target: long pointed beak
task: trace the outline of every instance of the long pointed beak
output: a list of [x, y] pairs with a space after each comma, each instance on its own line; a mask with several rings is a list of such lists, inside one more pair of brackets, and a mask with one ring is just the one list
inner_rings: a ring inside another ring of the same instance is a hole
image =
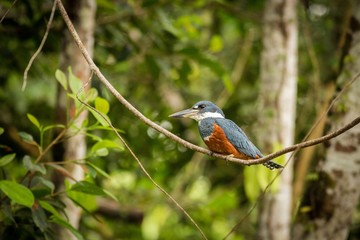
[[190, 118], [195, 115], [199, 112], [199, 110], [193, 109], [189, 108], [191, 109], [186, 109], [172, 114], [170, 115], [169, 116], [169, 117], [178, 118]]

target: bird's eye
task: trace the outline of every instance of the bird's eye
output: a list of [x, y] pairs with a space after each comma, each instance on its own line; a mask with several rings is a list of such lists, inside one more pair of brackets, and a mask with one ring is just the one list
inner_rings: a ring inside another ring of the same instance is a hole
[[204, 104], [199, 104], [201, 105], [196, 105], [191, 108], [193, 109], [203, 109], [207, 106]]

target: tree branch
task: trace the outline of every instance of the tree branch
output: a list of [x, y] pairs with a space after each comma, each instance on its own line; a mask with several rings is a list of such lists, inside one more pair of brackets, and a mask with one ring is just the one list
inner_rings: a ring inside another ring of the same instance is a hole
[[[32, 65], [32, 64], [36, 58], [40, 53], [45, 43], [49, 32], [53, 21], [54, 15], [56, 8], [56, 2], [54, 1], [50, 16], [46, 29], [45, 33], [38, 48], [29, 61], [27, 66], [24, 72], [23, 76], [23, 80], [22, 91], [26, 91], [25, 90], [27, 84], [27, 81], [28, 73]], [[15, 4], [15, 1], [14, 2]]]
[[228, 161], [247, 165], [251, 165], [264, 163], [272, 159], [293, 151], [299, 148], [304, 148], [318, 144], [334, 138], [360, 123], [360, 116], [356, 118], [351, 122], [343, 127], [323, 137], [299, 143], [268, 155], [262, 158], [251, 160], [245, 160], [232, 157], [225, 155], [214, 153], [207, 149], [200, 147], [182, 139], [157, 124], [146, 117], [123, 97], [111, 84], [102, 73], [92, 59], [87, 51], [69, 18], [63, 5], [61, 0], [56, 0], [60, 11], [65, 22], [69, 30], [81, 52], [88, 63], [90, 68], [105, 86], [118, 100], [122, 104], [139, 119], [152, 128], [163, 134], [167, 137], [192, 150], [215, 157], [227, 160]]
[[3, 15], [0, 20], [0, 24], [1, 24], [9, 12], [14, 6], [16, 4], [17, 0], [14, 0], [11, 6], [7, 9]]

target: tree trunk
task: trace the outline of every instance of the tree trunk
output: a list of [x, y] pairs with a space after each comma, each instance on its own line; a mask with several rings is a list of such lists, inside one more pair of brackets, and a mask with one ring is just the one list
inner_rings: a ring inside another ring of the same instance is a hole
[[[318, 145], [302, 149], [299, 154], [296, 163], [294, 167], [296, 169], [296, 173], [294, 179], [293, 188], [293, 192], [292, 213], [294, 214], [297, 209], [298, 204], [302, 196], [306, 181], [307, 176], [311, 163], [314, 159], [314, 154], [319, 147]], [[329, 118], [323, 116], [323, 113], [327, 110], [330, 103], [333, 98], [333, 95], [335, 91], [335, 83], [330, 83], [325, 87], [326, 95], [324, 101], [318, 111], [318, 116], [315, 122], [318, 122], [317, 126], [313, 130], [309, 135], [308, 139], [314, 139], [323, 136], [324, 129]]]
[[[96, 0], [82, 0], [74, 1], [68, 0], [67, 5], [68, 13], [80, 37], [91, 56], [93, 55], [94, 36], [95, 24]], [[62, 71], [67, 72], [68, 67], [70, 66], [74, 75], [78, 77], [84, 84], [89, 80], [91, 72], [88, 65], [67, 29], [65, 29], [62, 51], [60, 58]], [[62, 144], [60, 154], [58, 150], [55, 154], [59, 154], [57, 160], [62, 161], [77, 160], [85, 158], [86, 154], [86, 143], [85, 134], [81, 132], [73, 133], [69, 130], [67, 135], [72, 136]], [[58, 86], [57, 111], [56, 116], [59, 123], [66, 124], [67, 120], [66, 117], [68, 111], [70, 119], [74, 117], [75, 109], [73, 101], [70, 105], [70, 109], [66, 109], [67, 100], [66, 93], [63, 88]], [[68, 198], [62, 198], [66, 205], [65, 211], [70, 223], [73, 227], [78, 228], [79, 222], [81, 215], [81, 209], [73, 204]], [[67, 164], [66, 166], [74, 179], [78, 180], [82, 180], [84, 176], [84, 172], [80, 165], [74, 164]], [[80, 129], [83, 121], [87, 119], [88, 111], [83, 111], [77, 118], [75, 124]], [[59, 234], [61, 239], [76, 239], [67, 229], [61, 229]], [[63, 188], [64, 179], [61, 175], [57, 180], [58, 188]], [[86, 84], [86, 89], [90, 89], [90, 84]]]
[[[360, 126], [356, 126], [338, 137], [329, 141], [329, 145], [324, 162], [321, 161], [317, 169], [318, 178], [314, 181], [309, 183], [298, 214], [294, 228], [294, 239], [347, 239], [352, 219], [353, 214], [359, 201], [360, 189]], [[360, 115], [360, 79], [353, 83], [348, 91], [334, 107], [334, 113], [330, 117], [332, 130], [338, 129]], [[359, 27], [360, 21], [360, 3], [355, 1], [357, 6], [353, 8], [354, 12], [351, 26], [356, 28], [352, 29], [352, 40], [349, 53], [344, 62], [344, 67], [338, 79], [338, 84], [343, 85], [359, 73], [360, 65], [360, 31]]]
[[[260, 139], [267, 152], [271, 152], [280, 147], [282, 148], [293, 144], [295, 124], [297, 82], [297, 29], [296, 0], [270, 0], [266, 2], [264, 15], [263, 46], [261, 61], [260, 77], [261, 81], [261, 90], [260, 97], [262, 126], [266, 127], [260, 134]], [[274, 193], [267, 193], [264, 199], [260, 213], [259, 220], [259, 239], [271, 239], [282, 240], [290, 238], [291, 205], [293, 169], [292, 160], [283, 171], [280, 177], [280, 186], [278, 192]], [[288, 158], [290, 154], [285, 155]]]

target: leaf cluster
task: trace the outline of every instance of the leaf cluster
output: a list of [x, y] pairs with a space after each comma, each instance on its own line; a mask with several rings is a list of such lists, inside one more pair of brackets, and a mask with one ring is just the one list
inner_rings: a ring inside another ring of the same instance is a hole
[[[28, 120], [38, 132], [38, 140], [26, 132], [19, 132], [19, 137], [28, 144], [35, 146], [38, 150], [38, 156], [25, 155], [22, 159], [22, 164], [18, 164], [14, 161], [17, 157], [15, 152], [0, 157], [0, 166], [2, 170], [4, 180], [0, 180], [1, 219], [4, 223], [0, 230], [3, 236], [14, 236], [14, 226], [19, 226], [16, 235], [20, 238], [33, 235], [42, 235], [47, 239], [55, 239], [54, 225], [59, 225], [68, 229], [79, 239], [84, 239], [81, 233], [70, 224], [64, 212], [65, 204], [60, 196], [64, 196], [75, 203], [87, 213], [94, 212], [97, 208], [96, 196], [106, 197], [118, 200], [112, 193], [98, 186], [95, 180], [97, 176], [109, 178], [108, 174], [91, 161], [92, 159], [106, 157], [110, 151], [123, 151], [123, 146], [117, 142], [92, 133], [98, 131], [110, 130], [107, 123], [98, 115], [98, 111], [105, 117], [109, 110], [109, 104], [105, 99], [98, 97], [96, 89], [90, 88], [83, 100], [93, 105], [97, 112], [91, 109], [95, 119], [94, 123], [84, 122], [80, 129], [74, 124], [81, 111], [85, 110], [84, 106], [77, 99], [76, 95], [82, 91], [81, 81], [73, 75], [70, 68], [67, 75], [59, 70], [55, 72], [55, 77], [61, 85], [67, 92], [67, 98], [76, 101], [75, 116], [64, 125], [59, 124], [49, 125], [44, 125], [33, 114], [27, 113]], [[74, 135], [84, 132], [94, 142], [86, 159], [75, 159], [66, 164], [80, 165], [87, 169], [88, 173], [83, 181], [76, 181], [63, 163], [50, 161], [46, 156], [54, 145], [64, 140], [64, 133], [69, 132]], [[72, 181], [65, 180], [66, 190], [57, 188], [50, 176], [54, 170]], [[12, 164], [23, 170], [23, 176], [15, 181], [7, 173], [6, 169], [10, 169]], [[50, 142], [43, 140], [55, 129], [60, 129], [59, 135]], [[33, 229], [25, 229], [28, 224], [32, 225]], [[4, 144], [1, 148], [9, 148]], [[0, 134], [5, 131], [1, 128]]]

